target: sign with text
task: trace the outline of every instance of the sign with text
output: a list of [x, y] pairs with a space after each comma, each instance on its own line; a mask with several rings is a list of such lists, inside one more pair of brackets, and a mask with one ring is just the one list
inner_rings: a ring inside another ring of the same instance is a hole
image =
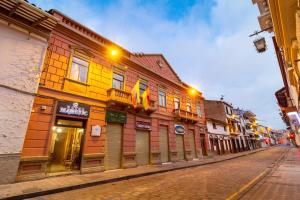
[[175, 124], [175, 134], [184, 134], [185, 132], [185, 127], [182, 125]]
[[106, 115], [106, 121], [108, 122], [117, 123], [121, 123], [125, 124], [127, 121], [127, 115], [124, 113], [113, 111], [107, 110]]
[[139, 129], [147, 130], [151, 130], [151, 123], [150, 122], [136, 121], [136, 128]]
[[87, 105], [81, 103], [73, 102], [65, 102], [59, 101], [57, 105], [57, 114], [69, 115], [70, 116], [75, 116], [87, 118], [89, 117], [90, 107]]

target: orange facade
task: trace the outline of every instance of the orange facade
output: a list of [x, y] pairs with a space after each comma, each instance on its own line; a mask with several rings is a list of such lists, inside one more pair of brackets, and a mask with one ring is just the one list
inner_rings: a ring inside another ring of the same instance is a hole
[[[19, 169], [19, 180], [33, 179], [45, 176], [49, 171], [49, 159], [56, 151], [52, 143], [60, 139], [52, 137], [56, 127], [67, 127], [68, 131], [73, 130], [68, 124], [77, 122], [83, 124], [74, 129], [79, 133], [84, 132], [80, 146], [80, 158], [79, 171], [84, 172], [101, 171], [105, 170], [105, 160], [108, 155], [108, 144], [109, 132], [119, 122], [122, 130], [121, 137], [121, 147], [120, 168], [133, 167], [143, 162], [143, 157], [140, 162], [137, 157], [140, 150], [143, 154], [143, 149], [138, 148], [138, 143], [137, 131], [149, 133], [149, 164], [156, 164], [161, 163], [161, 136], [162, 130], [167, 130], [167, 141], [169, 161], [178, 161], [178, 149], [176, 145], [179, 140], [175, 131], [175, 125], [180, 124], [185, 130], [183, 137], [184, 159], [200, 158], [205, 154], [207, 141], [203, 99], [202, 94], [198, 91], [194, 94], [189, 93], [189, 86], [183, 83], [163, 56], [159, 54], [133, 54], [56, 11], [52, 11], [53, 15], [60, 19], [60, 22], [52, 33], [45, 59], [37, 97], [35, 98], [22, 153], [22, 157]], [[147, 111], [140, 105], [134, 109], [131, 103], [131, 91], [138, 79], [150, 89], [150, 107]], [[75, 116], [74, 112], [66, 115], [59, 113], [59, 108], [65, 101], [68, 106], [82, 104], [87, 109], [88, 116]], [[126, 118], [126, 122], [122, 122], [118, 119], [107, 119], [107, 112]], [[112, 57], [109, 53], [111, 48], [118, 49], [118, 56]], [[100, 137], [92, 134], [96, 126], [101, 128]], [[180, 100], [179, 107], [175, 109], [175, 98]], [[191, 148], [196, 149], [193, 157]]]

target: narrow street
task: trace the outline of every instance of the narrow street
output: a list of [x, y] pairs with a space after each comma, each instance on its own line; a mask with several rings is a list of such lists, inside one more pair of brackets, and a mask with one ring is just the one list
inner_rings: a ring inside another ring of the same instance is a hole
[[35, 198], [38, 199], [102, 199], [108, 200], [119, 199], [203, 199], [225, 199], [233, 194], [256, 177], [266, 169], [276, 162], [281, 156], [287, 152], [288, 148], [283, 146], [281, 147], [275, 147], [261, 152], [227, 161], [193, 168], [144, 177], [120, 182], [81, 189]]
[[240, 199], [246, 200], [255, 199], [259, 200], [268, 199], [284, 200], [282, 199], [297, 200], [300, 198], [300, 186], [299, 182], [300, 174], [300, 150], [293, 147], [290, 151], [278, 166], [274, 168], [270, 174], [257, 184]]

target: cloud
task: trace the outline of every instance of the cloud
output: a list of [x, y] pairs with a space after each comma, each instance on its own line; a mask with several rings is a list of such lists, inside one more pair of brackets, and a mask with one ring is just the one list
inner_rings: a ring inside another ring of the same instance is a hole
[[257, 19], [258, 9], [249, 1], [217, 0], [213, 2], [204, 0], [194, 1], [180, 16], [170, 17], [174, 8], [169, 9], [167, 1], [155, 1], [155, 3], [141, 3], [145, 1], [134, 1], [124, 0], [104, 3], [108, 1], [38, 0], [31, 0], [46, 9], [56, 8], [115, 42], [134, 52], [162, 52], [173, 66], [183, 80], [191, 84], [198, 85], [203, 92], [205, 97], [211, 99], [218, 99], [223, 93], [226, 100], [241, 108], [250, 109], [258, 115], [260, 121], [275, 128], [282, 128], [283, 124], [278, 114], [278, 107], [275, 99], [274, 92], [283, 86], [270, 35], [266, 35], [270, 49], [264, 54], [257, 54], [252, 43], [253, 39], [247, 36], [259, 27]]

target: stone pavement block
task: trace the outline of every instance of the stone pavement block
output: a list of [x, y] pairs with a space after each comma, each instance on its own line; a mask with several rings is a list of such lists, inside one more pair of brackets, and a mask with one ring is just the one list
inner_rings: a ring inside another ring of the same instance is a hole
[[296, 148], [292, 148], [283, 160], [279, 164], [279, 166], [275, 167], [273, 171], [266, 177], [245, 194], [241, 199], [263, 199], [294, 200], [292, 199], [299, 200], [300, 198], [300, 156], [300, 149]]
[[185, 168], [193, 167], [216, 162], [222, 161], [250, 154], [261, 151], [266, 149], [257, 149], [259, 150], [238, 153], [236, 154], [220, 156], [208, 159], [201, 159], [196, 161], [180, 162], [176, 162], [171, 164], [165, 165], [155, 165], [143, 166], [135, 168], [123, 169], [108, 171], [97, 173], [79, 175], [77, 174], [69, 176], [52, 177], [45, 179], [12, 184], [4, 185], [0, 185], [0, 198], [10, 197], [15, 196], [26, 194], [34, 194], [35, 191], [44, 191], [59, 190], [64, 189], [68, 187], [74, 186], [79, 188], [87, 184], [98, 182], [100, 185], [102, 181], [113, 181], [117, 178], [123, 178], [125, 179], [133, 175], [143, 176], [147, 173], [154, 173], [180, 169]]
[[141, 177], [124, 181], [106, 184], [75, 190], [45, 196], [45, 199], [63, 199], [67, 197], [73, 200], [79, 199], [81, 200], [94, 198], [99, 200], [116, 199], [128, 199], [132, 200], [143, 199], [173, 199], [224, 199], [240, 189], [241, 186], [246, 184], [273, 163], [285, 150], [281, 148], [272, 148], [270, 150], [255, 154], [227, 161], [182, 170], [170, 171], [170, 172]]

